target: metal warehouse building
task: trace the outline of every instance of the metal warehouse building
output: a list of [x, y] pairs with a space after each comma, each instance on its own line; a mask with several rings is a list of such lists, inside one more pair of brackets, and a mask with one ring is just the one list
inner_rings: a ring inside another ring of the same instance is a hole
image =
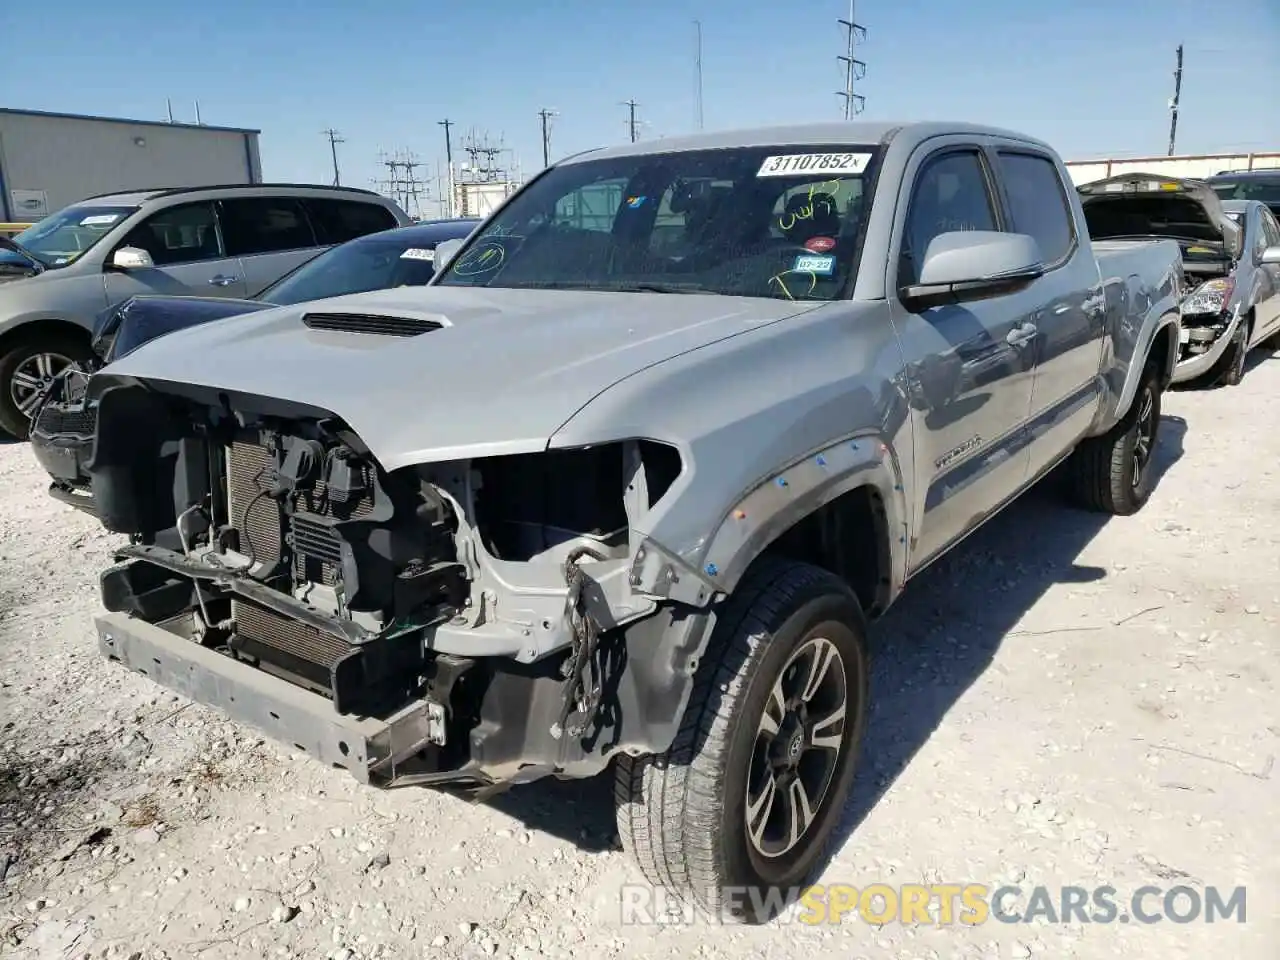
[[0, 108], [0, 222], [33, 222], [79, 199], [118, 190], [262, 182], [257, 130], [160, 121], [145, 121]]

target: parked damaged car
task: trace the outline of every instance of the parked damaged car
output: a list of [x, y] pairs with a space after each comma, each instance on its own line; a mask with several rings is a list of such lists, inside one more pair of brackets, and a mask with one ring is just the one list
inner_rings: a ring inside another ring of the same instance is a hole
[[1266, 205], [1258, 201], [1222, 201], [1212, 186], [1203, 181], [1167, 177], [1134, 172], [1079, 186], [1090, 235], [1095, 239], [1131, 239], [1168, 238], [1178, 241], [1188, 285], [1181, 309], [1183, 326], [1174, 383], [1197, 382], [1232, 385], [1242, 380], [1248, 350], [1280, 331], [1280, 226]]
[[1091, 242], [1064, 161], [1045, 143], [1016, 133], [966, 124], [831, 123], [704, 135], [611, 147], [559, 160], [511, 195], [471, 236], [436, 252], [443, 265], [429, 285], [286, 306], [166, 335], [97, 372], [88, 384], [99, 414], [90, 481], [103, 525], [130, 538], [101, 579], [100, 651], [108, 658], [377, 786], [443, 785], [483, 796], [543, 777], [584, 778], [613, 769], [619, 835], [651, 881], [734, 919], [763, 920], [819, 870], [844, 814], [868, 717], [867, 619], [883, 614], [915, 576], [1065, 460], [1079, 503], [1112, 516], [1137, 513], [1154, 490], [1161, 400], [1177, 354], [1181, 261], [1175, 242]]
[[96, 371], [158, 337], [171, 332], [272, 307], [389, 288], [427, 284], [433, 275], [436, 246], [443, 241], [464, 238], [480, 221], [474, 217], [425, 222], [373, 233], [331, 248], [293, 270], [250, 300], [223, 297], [135, 296], [99, 315], [90, 334], [91, 357], [58, 373], [35, 411], [30, 436], [32, 451], [51, 478], [50, 496], [92, 513], [93, 503], [86, 463], [92, 448], [96, 420], [94, 408], [86, 395], [87, 380]]

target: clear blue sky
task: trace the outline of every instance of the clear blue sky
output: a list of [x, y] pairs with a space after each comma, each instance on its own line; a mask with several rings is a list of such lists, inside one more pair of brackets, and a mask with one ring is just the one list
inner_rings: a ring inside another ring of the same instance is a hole
[[[177, 119], [191, 120], [197, 97], [205, 123], [261, 128], [263, 170], [267, 179], [325, 181], [332, 175], [324, 128], [335, 126], [346, 139], [338, 148], [344, 182], [366, 187], [379, 174], [378, 151], [408, 148], [434, 169], [444, 152], [440, 118], [454, 119], [455, 143], [471, 127], [505, 138], [529, 173], [541, 165], [538, 108], [553, 107], [552, 156], [627, 138], [625, 99], [636, 98], [645, 136], [676, 135], [695, 129], [694, 17], [703, 21], [704, 116], [707, 129], [840, 118], [843, 40], [837, 18], [846, 16], [848, 0], [494, 0], [472, 3], [437, 0], [200, 0], [80, 0], [27, 4], [5, 0], [0, 103], [24, 108], [162, 119], [170, 96]], [[865, 117], [880, 119], [964, 119], [1010, 126], [1044, 137], [1070, 158], [1165, 152], [1175, 45], [1185, 43], [1186, 57], [1178, 152], [1280, 149], [1280, 0], [858, 0], [857, 17], [869, 32], [857, 55], [869, 65], [858, 90], [867, 97]]]

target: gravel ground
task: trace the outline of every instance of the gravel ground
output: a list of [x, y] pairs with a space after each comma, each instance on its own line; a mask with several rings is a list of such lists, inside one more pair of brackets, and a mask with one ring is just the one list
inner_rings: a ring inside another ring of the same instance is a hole
[[532, 784], [484, 806], [421, 790], [372, 792], [99, 660], [92, 633], [97, 578], [113, 542], [92, 521], [51, 500], [26, 445], [0, 447], [0, 955], [26, 958], [441, 957], [826, 957], [925, 958], [1276, 957], [1280, 952], [1280, 800], [1277, 622], [1280, 609], [1280, 432], [1274, 429], [1280, 362], [1258, 353], [1242, 387], [1166, 396], [1157, 493], [1139, 517], [1107, 521], [1059, 507], [1049, 490], [1037, 490], [924, 575], [874, 633], [873, 718], [845, 839], [824, 877], [825, 883], [955, 883], [1114, 886], [1121, 901], [1140, 886], [1247, 887], [1248, 922], [871, 925], [847, 917], [841, 925], [746, 927], [623, 924], [619, 895], [639, 877], [616, 844], [606, 782]]

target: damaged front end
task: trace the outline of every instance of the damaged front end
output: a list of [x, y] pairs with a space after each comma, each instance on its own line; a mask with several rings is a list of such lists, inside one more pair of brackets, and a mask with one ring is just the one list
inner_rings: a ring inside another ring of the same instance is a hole
[[621, 673], [639, 643], [654, 656], [674, 613], [655, 618], [664, 598], [634, 589], [638, 547], [630, 542], [633, 514], [656, 503], [682, 470], [679, 452], [653, 440], [634, 440], [578, 449], [418, 465], [387, 472], [348, 426], [329, 412], [283, 401], [100, 375], [93, 381], [99, 419], [90, 471], [97, 514], [107, 528], [130, 537], [101, 579], [100, 646], [104, 655], [375, 785], [452, 784], [488, 789], [556, 773], [602, 770], [613, 749], [636, 747], [647, 713], [662, 714], [662, 681], [678, 672], [672, 662], [641, 664], [630, 681]]
[[1185, 382], [1205, 375], [1218, 365], [1241, 333], [1241, 302], [1234, 297], [1234, 276], [1230, 275], [1208, 279], [1193, 288], [1181, 304], [1181, 339], [1178, 358], [1173, 377], [1174, 382]]
[[1203, 181], [1135, 171], [1080, 185], [1078, 190], [1090, 235], [1094, 240], [1173, 239], [1179, 244], [1188, 292], [1182, 303], [1179, 353], [1172, 379], [1174, 383], [1194, 380], [1214, 370], [1234, 343], [1240, 328], [1241, 308], [1235, 297], [1235, 277], [1243, 247], [1243, 229], [1223, 207], [1214, 190]]

